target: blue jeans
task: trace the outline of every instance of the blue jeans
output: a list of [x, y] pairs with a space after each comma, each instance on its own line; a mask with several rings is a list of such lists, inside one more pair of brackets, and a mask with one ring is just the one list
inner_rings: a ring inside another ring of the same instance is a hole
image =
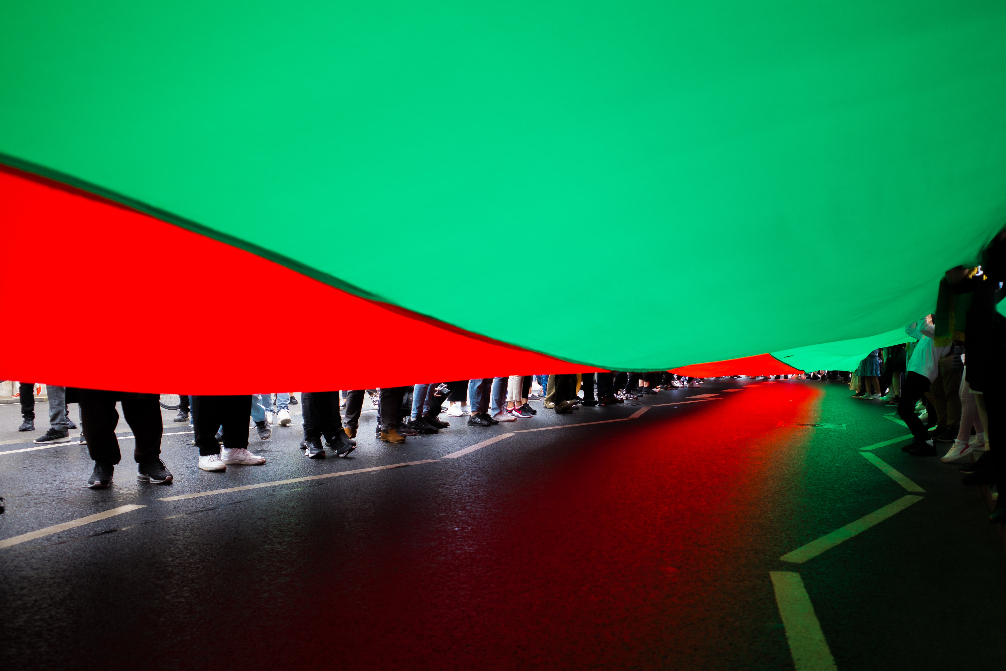
[[505, 409], [507, 388], [509, 379], [508, 377], [498, 377], [493, 379], [491, 391], [491, 405], [490, 412], [491, 416], [501, 413]]
[[277, 411], [285, 409], [288, 409], [289, 405], [290, 395], [287, 391], [283, 393], [276, 393], [276, 403]]
[[468, 390], [468, 399], [471, 415], [488, 412], [489, 407], [490, 397], [490, 389], [494, 378], [470, 379]]
[[271, 410], [272, 405], [271, 400], [271, 394], [268, 393], [264, 394], [256, 394], [252, 395], [251, 412], [251, 418], [256, 423], [265, 420], [265, 413]]
[[435, 395], [436, 385], [432, 384], [418, 384], [414, 386], [412, 407], [411, 414], [411, 419], [413, 422], [428, 411], [434, 395]]

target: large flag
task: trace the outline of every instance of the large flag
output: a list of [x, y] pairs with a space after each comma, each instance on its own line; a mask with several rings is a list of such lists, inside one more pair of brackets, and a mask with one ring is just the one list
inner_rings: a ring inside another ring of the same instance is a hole
[[7, 3], [0, 26], [0, 257], [0, 306], [9, 344], [0, 361], [0, 377], [119, 389], [200, 392], [343, 388], [491, 375], [587, 369], [660, 370], [887, 334], [934, 308], [937, 280], [945, 268], [969, 263], [1006, 219], [1006, 5], [996, 0], [810, 3], [795, 0], [684, 2], [346, 2], [149, 0], [137, 3], [36, 0]]

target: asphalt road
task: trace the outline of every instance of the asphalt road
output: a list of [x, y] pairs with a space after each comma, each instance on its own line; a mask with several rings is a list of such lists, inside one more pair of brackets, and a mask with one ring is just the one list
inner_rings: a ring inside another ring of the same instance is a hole
[[[18, 406], [0, 406], [0, 491], [9, 501], [0, 520], [0, 669], [553, 668], [788, 669], [800, 658], [806, 668], [905, 669], [998, 668], [1006, 661], [1006, 635], [999, 625], [1006, 598], [1004, 549], [977, 490], [961, 487], [955, 467], [900, 452], [905, 429], [885, 416], [892, 408], [853, 399], [837, 382], [728, 380], [646, 397], [639, 405], [582, 409], [563, 417], [541, 409], [537, 417], [491, 428], [469, 427], [456, 418], [440, 435], [410, 438], [403, 447], [376, 442], [373, 411], [361, 421], [360, 446], [348, 459], [307, 460], [298, 449], [300, 419], [253, 446], [269, 463], [213, 473], [198, 471], [189, 427], [165, 420], [163, 458], [176, 477], [173, 486], [141, 485], [127, 456], [117, 469], [113, 488], [97, 492], [83, 487], [92, 465], [84, 448], [72, 443], [25, 451], [47, 425], [42, 406], [36, 434], [16, 434]], [[906, 507], [858, 533], [827, 536], [900, 500]], [[773, 584], [772, 573], [802, 584], [812, 609]], [[800, 563], [780, 558], [808, 546], [818, 553]], [[116, 514], [53, 532], [51, 527], [112, 511]]]

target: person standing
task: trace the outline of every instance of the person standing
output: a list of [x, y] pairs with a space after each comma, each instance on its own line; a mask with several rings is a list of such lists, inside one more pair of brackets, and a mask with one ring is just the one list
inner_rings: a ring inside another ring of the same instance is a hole
[[324, 392], [302, 392], [303, 408], [303, 440], [300, 445], [309, 459], [322, 459], [326, 457], [321, 441], [322, 436], [338, 457], [347, 457], [356, 447], [356, 442], [350, 439], [348, 432], [344, 430], [341, 419], [339, 394], [338, 390]]
[[907, 366], [905, 382], [898, 408], [898, 414], [913, 434], [913, 442], [901, 449], [917, 456], [930, 456], [936, 454], [936, 449], [923, 424], [914, 411], [916, 404], [930, 388], [937, 375], [938, 360], [948, 348], [944, 347], [934, 347], [932, 338], [935, 332], [931, 315], [910, 324], [906, 329], [908, 335], [919, 339]]
[[35, 417], [34, 408], [35, 403], [34, 396], [34, 383], [19, 382], [19, 399], [23, 421], [18, 430], [20, 432], [35, 431], [34, 422]]
[[[191, 407], [194, 427], [195, 443], [199, 451], [198, 467], [205, 471], [225, 471], [228, 465], [236, 464], [253, 465], [261, 465], [266, 463], [266, 459], [247, 450], [252, 401], [251, 395], [205, 396], [192, 396]], [[222, 426], [224, 448], [217, 439], [216, 432]]]
[[174, 478], [160, 458], [160, 447], [163, 430], [160, 408], [157, 394], [129, 393], [87, 389], [79, 389], [78, 396], [83, 432], [90, 457], [94, 462], [93, 472], [87, 482], [88, 488], [101, 489], [109, 487], [112, 483], [114, 468], [121, 460], [121, 453], [115, 432], [119, 417], [116, 407], [117, 402], [121, 404], [124, 417], [134, 435], [134, 459], [137, 464], [137, 481], [155, 484], [170, 484]]
[[39, 443], [59, 443], [69, 441], [69, 430], [78, 428], [69, 418], [66, 396], [66, 388], [61, 386], [47, 385], [47, 391], [50, 427], [46, 434], [37, 438], [32, 442]]

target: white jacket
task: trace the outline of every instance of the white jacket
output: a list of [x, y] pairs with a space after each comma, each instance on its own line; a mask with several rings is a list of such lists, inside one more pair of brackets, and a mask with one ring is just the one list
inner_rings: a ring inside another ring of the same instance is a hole
[[938, 360], [950, 350], [952, 346], [935, 347], [932, 339], [935, 334], [935, 326], [927, 324], [924, 317], [906, 327], [906, 333], [910, 336], [919, 340], [910, 360], [907, 365], [907, 370], [915, 372], [928, 378], [931, 384], [938, 376]]

